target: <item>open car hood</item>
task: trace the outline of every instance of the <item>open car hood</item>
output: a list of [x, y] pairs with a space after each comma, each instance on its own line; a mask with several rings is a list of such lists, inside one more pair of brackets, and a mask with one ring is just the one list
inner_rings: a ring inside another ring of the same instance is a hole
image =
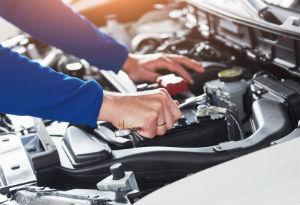
[[287, 35], [296, 39], [300, 39], [300, 25], [299, 23], [300, 19], [300, 15], [295, 12], [293, 15], [286, 18], [285, 21], [280, 24], [276, 24], [268, 22], [263, 19], [259, 15], [259, 11], [251, 4], [249, 0], [238, 0], [240, 1], [234, 0], [184, 0], [187, 2], [195, 6], [199, 9], [203, 9], [212, 13], [219, 16], [230, 18], [231, 20], [235, 20], [245, 24], [256, 28], [283, 35]]
[[228, 204], [232, 205], [247, 204], [293, 204], [299, 199], [300, 185], [300, 180], [299, 159], [300, 161], [299, 144], [300, 140], [298, 138], [283, 144], [268, 148], [222, 164], [197, 173], [162, 188], [145, 197], [138, 202], [137, 205], [159, 204], [161, 205], [170, 204], [174, 205], [189, 204]]

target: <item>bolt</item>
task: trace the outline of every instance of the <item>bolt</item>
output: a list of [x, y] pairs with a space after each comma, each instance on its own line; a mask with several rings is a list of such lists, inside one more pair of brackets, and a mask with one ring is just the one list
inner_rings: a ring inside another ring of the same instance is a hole
[[3, 138], [2, 141], [5, 142], [9, 141], [9, 138]]
[[14, 165], [12, 165], [11, 168], [13, 170], [19, 169], [20, 167], [20, 165], [16, 164]]
[[28, 152], [32, 152], [36, 151], [36, 147], [33, 145], [31, 146], [27, 146], [26, 149]]

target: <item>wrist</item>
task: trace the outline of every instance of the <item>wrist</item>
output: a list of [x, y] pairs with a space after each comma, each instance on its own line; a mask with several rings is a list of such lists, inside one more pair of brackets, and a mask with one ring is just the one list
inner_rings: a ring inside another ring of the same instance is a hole
[[115, 125], [119, 123], [118, 115], [119, 111], [118, 110], [120, 107], [117, 102], [119, 97], [118, 94], [110, 92], [104, 91], [103, 94], [103, 98], [102, 105], [99, 112], [98, 119], [98, 120], [107, 121], [112, 123]]
[[127, 59], [123, 65], [122, 70], [128, 74], [131, 73], [132, 69], [133, 68], [134, 68], [136, 63], [136, 59], [135, 59], [133, 54], [129, 54]]

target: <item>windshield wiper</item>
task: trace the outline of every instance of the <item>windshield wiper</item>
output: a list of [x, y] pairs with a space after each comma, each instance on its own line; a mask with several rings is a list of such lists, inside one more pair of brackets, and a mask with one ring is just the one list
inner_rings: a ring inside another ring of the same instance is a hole
[[247, 0], [250, 5], [258, 12], [258, 16], [265, 20], [265, 21], [273, 23], [278, 25], [282, 24], [282, 23], [270, 9], [267, 4], [266, 4], [261, 0]]

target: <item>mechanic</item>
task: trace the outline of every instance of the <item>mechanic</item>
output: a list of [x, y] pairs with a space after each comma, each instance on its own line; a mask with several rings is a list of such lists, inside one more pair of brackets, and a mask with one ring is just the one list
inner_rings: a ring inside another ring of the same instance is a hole
[[[156, 135], [162, 135], [173, 126], [174, 122], [180, 118], [182, 112], [177, 108], [178, 103], [173, 101], [166, 90], [160, 89], [152, 91], [129, 94], [121, 94], [103, 91], [102, 87], [94, 80], [84, 81], [59, 73], [48, 67], [43, 66], [0, 45], [0, 94], [1, 98], [0, 105], [0, 112], [19, 115], [27, 115], [79, 124], [84, 124], [95, 127], [97, 120], [104, 120], [110, 122], [119, 129], [137, 128], [140, 135], [150, 138]], [[180, 75], [190, 83], [194, 82], [182, 65], [198, 72], [204, 72], [201, 63], [189, 59], [182, 56], [161, 54], [141, 55], [128, 54], [126, 46], [118, 42], [108, 35], [102, 32], [88, 20], [74, 11], [59, 0], [1, 0], [0, 7], [0, 16], [27, 32], [36, 39], [59, 48], [79, 58], [83, 58], [98, 68], [111, 70], [116, 73], [122, 68], [133, 81], [148, 81], [155, 82], [159, 74], [155, 71], [160, 68], [165, 68]]]

